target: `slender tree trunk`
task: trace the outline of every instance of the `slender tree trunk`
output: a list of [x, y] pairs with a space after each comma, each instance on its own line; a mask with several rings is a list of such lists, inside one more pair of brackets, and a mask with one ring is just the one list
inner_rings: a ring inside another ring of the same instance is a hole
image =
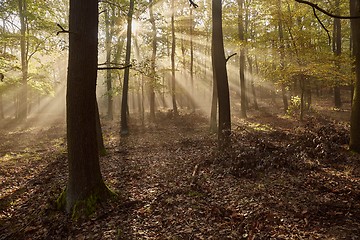
[[97, 139], [98, 149], [100, 156], [102, 156], [106, 155], [106, 151], [104, 143], [102, 130], [100, 117], [98, 105], [97, 100], [96, 102], [95, 111], [96, 129]]
[[217, 84], [216, 85], [215, 70], [216, 70], [214, 64], [213, 67], [213, 74], [212, 99], [211, 111], [210, 120], [210, 130], [212, 133], [216, 133], [218, 131], [217, 124], [217, 117], [218, 111], [217, 113], [218, 103]]
[[[353, 40], [354, 48], [353, 48], [355, 59], [355, 66], [356, 78], [355, 82], [353, 103], [351, 113], [351, 118], [350, 141], [350, 149], [356, 152], [360, 153], [360, 19], [351, 19], [351, 25]], [[350, 10], [352, 16], [360, 16], [360, 0], [350, 0]]]
[[191, 90], [193, 94], [194, 82], [194, 55], [193, 38], [193, 30], [194, 26], [193, 17], [193, 10], [194, 9], [190, 8], [190, 68], [191, 86]]
[[71, 32], [69, 35], [69, 59], [68, 63], [67, 102], [66, 106], [67, 112], [67, 137], [69, 173], [66, 194], [62, 195], [67, 212], [71, 211], [75, 205], [79, 207], [81, 203], [87, 205], [89, 198], [93, 202], [105, 199], [109, 194], [109, 192], [103, 181], [100, 170], [96, 128], [96, 89], [97, 71], [98, 21], [98, 0], [70, 0], [70, 7], [69, 27]]
[[222, 25], [222, 5], [221, 0], [212, 0], [212, 21], [213, 25], [212, 38], [212, 51], [213, 73], [215, 75], [218, 97], [219, 110], [218, 133], [218, 137], [219, 147], [221, 150], [226, 149], [231, 145], [230, 139], [231, 127], [230, 102], [228, 80], [226, 66], [226, 62], [224, 50], [223, 36]]
[[[129, 132], [127, 119], [128, 101], [128, 93], [129, 77], [129, 73], [130, 69], [125, 67], [124, 76], [123, 89], [122, 93], [121, 112], [121, 119], [120, 134], [123, 135], [128, 135]], [[132, 19], [134, 8], [134, 0], [130, 0], [130, 6], [127, 18], [128, 22], [127, 27], [127, 39], [126, 50], [125, 65], [129, 65], [130, 63], [131, 48], [132, 26]]]
[[[284, 41], [283, 24], [281, 10], [281, 0], [278, 0], [278, 7], [277, 5], [279, 12], [278, 12], [279, 17], [278, 24], [279, 35], [280, 49], [280, 67], [281, 71], [283, 71], [285, 66], [285, 46]], [[288, 103], [287, 92], [286, 88], [285, 83], [281, 83], [282, 95], [283, 102], [284, 108], [284, 113], [287, 113], [288, 109]]]
[[[240, 79], [241, 102], [241, 110], [240, 117], [245, 118], [247, 118], [247, 105], [246, 90], [245, 73], [245, 50], [244, 46], [240, 46], [240, 67], [239, 71]], [[243, 45], [245, 42], [245, 36], [243, 15], [244, 13], [244, 0], [238, 0], [239, 11], [238, 14], [238, 31], [239, 39]]]
[[27, 116], [27, 89], [28, 67], [28, 61], [27, 56], [28, 58], [27, 45], [26, 37], [27, 27], [27, 5], [25, 0], [18, 0], [19, 13], [20, 25], [20, 46], [21, 52], [20, 50], [21, 59], [22, 79], [20, 88], [21, 88], [19, 96], [19, 112], [18, 118], [21, 120], [25, 120]]
[[[105, 42], [106, 56], [106, 63], [107, 67], [110, 67], [111, 57], [111, 52], [112, 45], [111, 47], [112, 35], [112, 27], [110, 26], [112, 22], [110, 19], [109, 12], [107, 9], [105, 12], [105, 26], [106, 38]], [[107, 94], [107, 105], [108, 109], [107, 110], [107, 117], [112, 120], [113, 118], [113, 104], [112, 83], [112, 79], [111, 70], [107, 68], [106, 72], [106, 76]]]
[[[341, 36], [341, 20], [337, 18], [334, 19], [334, 23], [333, 40], [334, 38], [333, 45], [333, 51], [336, 57], [340, 57], [342, 51], [341, 47], [342, 49], [341, 43], [342, 45]], [[335, 80], [334, 93], [334, 99], [335, 107], [339, 109], [342, 105], [340, 88], [338, 79]], [[339, 0], [335, 0], [336, 14], [340, 15], [340, 2]], [[336, 58], [335, 62], [336, 68], [340, 71], [341, 66], [340, 65], [340, 60]]]
[[258, 106], [256, 92], [254, 80], [253, 73], [253, 68], [252, 61], [251, 57], [248, 56], [249, 72], [250, 77], [251, 75], [251, 87], [253, 99], [254, 105], [254, 109], [257, 110], [259, 109]]
[[172, 87], [172, 98], [173, 108], [173, 112], [175, 116], [178, 115], [178, 112], [176, 100], [176, 89], [175, 85], [176, 81], [175, 72], [175, 33], [174, 16], [174, 10], [175, 12], [174, 4], [174, 0], [172, 0], [171, 3], [172, 12], [171, 19], [171, 28], [172, 38], [171, 57], [171, 65], [172, 79], [171, 83]]
[[156, 67], [155, 61], [156, 61], [157, 41], [156, 28], [154, 15], [153, 12], [153, 0], [149, 0], [149, 6], [150, 20], [152, 27], [152, 47], [151, 68], [151, 81], [149, 85], [150, 103], [150, 121], [153, 122], [155, 121], [155, 97], [154, 86], [156, 82]]

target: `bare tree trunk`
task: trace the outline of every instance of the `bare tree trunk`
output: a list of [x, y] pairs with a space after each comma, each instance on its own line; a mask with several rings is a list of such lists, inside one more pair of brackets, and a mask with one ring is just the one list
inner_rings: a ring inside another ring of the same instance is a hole
[[[106, 10], [105, 13], [105, 26], [106, 38], [105, 42], [106, 56], [106, 63], [107, 67], [110, 67], [111, 57], [111, 51], [112, 31], [111, 26], [110, 26], [112, 22], [110, 19], [108, 10]], [[107, 117], [112, 120], [113, 118], [113, 106], [112, 85], [112, 81], [111, 70], [107, 68], [106, 72], [106, 76], [107, 94]]]
[[[247, 103], [246, 92], [245, 71], [245, 51], [244, 46], [241, 46], [240, 49], [240, 70], [239, 68], [240, 82], [241, 102], [241, 110], [240, 117], [245, 118], [247, 118]], [[239, 11], [238, 14], [238, 30], [239, 40], [243, 43], [245, 43], [244, 28], [244, 22], [243, 18], [244, 8], [244, 0], [238, 0]]]
[[66, 190], [61, 196], [59, 203], [64, 206], [69, 213], [76, 204], [76, 212], [82, 207], [86, 208], [90, 198], [92, 203], [106, 199], [110, 193], [103, 181], [100, 170], [96, 128], [96, 84], [97, 76], [98, 16], [98, 0], [70, 0], [70, 10], [69, 27], [71, 32], [69, 35], [69, 59], [68, 63], [67, 102], [66, 106], [67, 112], [67, 136], [68, 158], [69, 171], [68, 182]]
[[20, 49], [21, 61], [22, 77], [19, 96], [19, 112], [18, 118], [21, 120], [25, 120], [27, 116], [27, 89], [28, 67], [28, 49], [27, 45], [28, 43], [26, 39], [27, 25], [27, 5], [25, 0], [18, 0], [19, 13], [20, 25]]
[[230, 105], [229, 88], [227, 72], [226, 67], [226, 62], [224, 50], [223, 36], [222, 25], [222, 7], [221, 0], [212, 0], [212, 20], [213, 24], [212, 39], [212, 50], [213, 72], [215, 76], [218, 96], [219, 111], [218, 130], [218, 141], [220, 150], [226, 149], [231, 146], [230, 136], [231, 132], [231, 124]]
[[149, 85], [150, 105], [150, 120], [151, 122], [155, 121], [155, 98], [154, 85], [156, 81], [156, 72], [155, 68], [156, 64], [155, 65], [156, 57], [157, 45], [157, 41], [155, 19], [153, 13], [153, 1], [151, 0], [149, 2], [149, 6], [150, 20], [152, 27], [152, 48], [151, 67], [151, 81]]
[[[355, 67], [356, 77], [353, 102], [351, 114], [351, 118], [350, 141], [350, 150], [360, 153], [360, 133], [359, 135], [360, 129], [360, 19], [351, 19], [351, 25], [353, 40], [354, 45], [353, 50], [355, 58]], [[352, 16], [360, 16], [360, 0], [350, 0], [350, 10]]]
[[[335, 56], [340, 57], [342, 51], [341, 30], [341, 23], [340, 19], [336, 18], [334, 19], [334, 23], [333, 40], [334, 38], [333, 45], [333, 51], [335, 55]], [[342, 105], [340, 88], [338, 79], [335, 80], [334, 93], [334, 101], [335, 107], [340, 108]], [[335, 0], [336, 13], [339, 15], [340, 11], [340, 2], [339, 0]], [[340, 71], [341, 66], [340, 65], [340, 60], [335, 59], [335, 64], [339, 71]]]
[[172, 0], [171, 3], [172, 12], [171, 19], [171, 28], [172, 38], [171, 57], [171, 65], [172, 79], [171, 83], [172, 87], [172, 98], [173, 108], [173, 112], [175, 116], [178, 115], [178, 111], [176, 101], [176, 89], [175, 85], [176, 81], [175, 74], [175, 35], [174, 14], [174, 10], [175, 12], [174, 4], [174, 0]]
[[[129, 132], [127, 119], [128, 107], [128, 93], [129, 77], [129, 73], [130, 69], [125, 67], [124, 76], [123, 89], [122, 93], [121, 112], [121, 126], [120, 134], [123, 135], [128, 135]], [[125, 65], [129, 65], [130, 63], [131, 48], [132, 28], [132, 19], [134, 8], [134, 0], [130, 0], [130, 6], [127, 18], [128, 19], [127, 32], [127, 39], [126, 50]]]

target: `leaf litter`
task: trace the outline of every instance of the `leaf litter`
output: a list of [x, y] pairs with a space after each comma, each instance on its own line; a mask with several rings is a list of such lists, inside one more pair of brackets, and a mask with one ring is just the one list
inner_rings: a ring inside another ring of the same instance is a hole
[[[186, 114], [175, 119], [159, 114], [156, 124], [149, 126], [131, 125], [131, 136], [120, 138], [117, 134], [117, 123], [104, 121], [104, 133], [108, 154], [100, 159], [104, 180], [111, 189], [118, 193], [118, 197], [100, 205], [95, 213], [87, 218], [72, 220], [70, 216], [56, 209], [55, 202], [67, 182], [67, 166], [64, 124], [40, 130], [33, 128], [22, 131], [2, 130], [4, 138], [1, 149], [0, 239], [356, 239], [360, 238], [360, 157], [348, 151], [349, 128], [346, 124], [315, 115], [300, 123], [290, 119], [279, 118], [275, 115], [255, 116], [245, 121], [237, 120], [232, 135], [232, 150], [224, 155], [216, 150], [216, 136], [209, 133], [207, 120], [197, 114]], [[16, 158], [9, 158], [8, 154], [16, 154]], [[35, 138], [45, 141], [34, 142]], [[20, 138], [22, 143], [14, 144]]]

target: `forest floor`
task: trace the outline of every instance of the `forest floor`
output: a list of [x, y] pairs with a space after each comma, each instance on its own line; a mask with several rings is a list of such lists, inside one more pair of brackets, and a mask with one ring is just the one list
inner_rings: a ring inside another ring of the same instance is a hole
[[301, 122], [291, 117], [263, 110], [249, 112], [249, 118], [245, 120], [233, 118], [232, 150], [223, 155], [216, 150], [216, 137], [208, 132], [208, 120], [198, 114], [184, 114], [174, 119], [165, 114], [158, 114], [157, 123], [145, 127], [132, 125], [130, 136], [119, 139], [117, 123], [105, 122], [103, 129], [108, 154], [100, 159], [104, 179], [109, 188], [118, 193], [118, 197], [101, 205], [90, 217], [74, 220], [68, 215], [56, 209], [55, 202], [65, 185], [67, 178], [67, 166], [64, 122], [60, 121], [46, 127], [37, 126], [29, 119], [28, 124], [20, 127], [10, 124], [1, 126], [0, 161], [0, 239], [216, 239], [360, 239], [360, 156], [348, 151], [349, 123], [341, 120], [348, 118], [348, 111], [319, 108]]

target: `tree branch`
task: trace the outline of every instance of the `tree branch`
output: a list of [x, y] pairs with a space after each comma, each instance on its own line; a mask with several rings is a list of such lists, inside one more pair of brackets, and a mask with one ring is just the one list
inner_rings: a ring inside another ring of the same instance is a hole
[[194, 6], [192, 7], [196, 8], [199, 6], [192, 0], [189, 0], [190, 4], [190, 6]]
[[324, 25], [318, 16], [314, 7], [313, 6], [313, 11], [314, 15], [322, 27], [326, 32], [328, 36], [329, 44], [330, 46], [331, 42], [331, 37], [329, 31]]
[[226, 61], [227, 63], [230, 59], [232, 57], [238, 54], [236, 53], [234, 53], [232, 54], [226, 58]]
[[312, 3], [308, 1], [300, 0], [295, 0], [296, 2], [306, 4], [318, 10], [328, 16], [333, 17], [331, 18], [348, 19], [359, 19], [360, 17], [360, 16], [341, 16], [333, 14], [323, 9], [316, 4]]
[[101, 70], [113, 70], [115, 69], [120, 70], [132, 67], [132, 64], [129, 65], [121, 67], [99, 67], [96, 69]]
[[56, 25], [62, 30], [60, 31], [58, 31], [56, 35], [59, 35], [61, 33], [72, 33], [70, 31], [66, 30], [59, 24]]

